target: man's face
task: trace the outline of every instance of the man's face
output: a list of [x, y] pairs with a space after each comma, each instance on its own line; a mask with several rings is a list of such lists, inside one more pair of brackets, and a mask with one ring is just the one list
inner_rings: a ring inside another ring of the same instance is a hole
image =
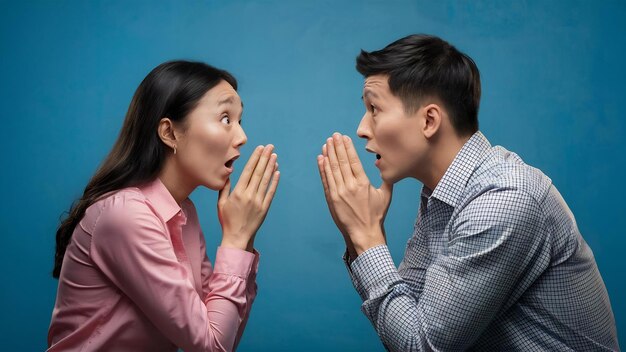
[[374, 75], [366, 78], [363, 93], [363, 99], [366, 111], [357, 129], [358, 136], [367, 140], [366, 150], [377, 155], [375, 163], [381, 173], [381, 178], [387, 182], [394, 183], [407, 177], [414, 177], [421, 166], [427, 144], [424, 137], [420, 132], [422, 121], [419, 117], [420, 110], [410, 115], [406, 113], [402, 101], [391, 93], [388, 83], [388, 75]]

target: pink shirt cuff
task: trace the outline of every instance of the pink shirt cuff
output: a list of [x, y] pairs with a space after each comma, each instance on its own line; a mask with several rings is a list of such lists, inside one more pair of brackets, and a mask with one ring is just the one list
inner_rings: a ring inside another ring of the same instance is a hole
[[216, 274], [223, 274], [237, 276], [246, 279], [252, 273], [256, 274], [258, 268], [259, 254], [256, 250], [252, 253], [236, 248], [219, 246], [217, 250], [213, 273]]

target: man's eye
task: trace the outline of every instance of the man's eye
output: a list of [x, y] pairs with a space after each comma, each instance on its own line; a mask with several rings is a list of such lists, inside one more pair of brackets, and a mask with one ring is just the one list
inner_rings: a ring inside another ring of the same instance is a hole
[[370, 110], [371, 108], [372, 113], [375, 113], [373, 114], [377, 113], [377, 109], [374, 105], [370, 105]]
[[230, 124], [230, 118], [227, 116], [223, 116], [220, 121], [223, 123], [228, 124]]

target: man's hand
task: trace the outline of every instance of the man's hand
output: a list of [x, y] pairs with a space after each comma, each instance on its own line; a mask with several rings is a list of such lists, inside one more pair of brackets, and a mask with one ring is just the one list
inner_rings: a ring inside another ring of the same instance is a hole
[[385, 243], [383, 224], [392, 196], [392, 185], [384, 182], [379, 189], [374, 188], [367, 177], [350, 138], [339, 134], [335, 133], [322, 148], [322, 155], [318, 155], [318, 166], [326, 198], [332, 218], [343, 235], [349, 250], [352, 260], [368, 249]]

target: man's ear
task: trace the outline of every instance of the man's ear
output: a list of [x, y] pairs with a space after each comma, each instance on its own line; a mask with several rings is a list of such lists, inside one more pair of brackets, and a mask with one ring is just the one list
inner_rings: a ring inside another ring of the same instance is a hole
[[443, 116], [443, 111], [441, 107], [437, 104], [432, 103], [425, 106], [421, 109], [422, 111], [423, 124], [422, 131], [425, 137], [429, 139], [436, 135], [440, 128], [441, 128]]
[[177, 140], [174, 128], [174, 123], [168, 118], [165, 117], [160, 120], [158, 127], [158, 135], [161, 140], [168, 146], [173, 149], [175, 149], [177, 145]]

